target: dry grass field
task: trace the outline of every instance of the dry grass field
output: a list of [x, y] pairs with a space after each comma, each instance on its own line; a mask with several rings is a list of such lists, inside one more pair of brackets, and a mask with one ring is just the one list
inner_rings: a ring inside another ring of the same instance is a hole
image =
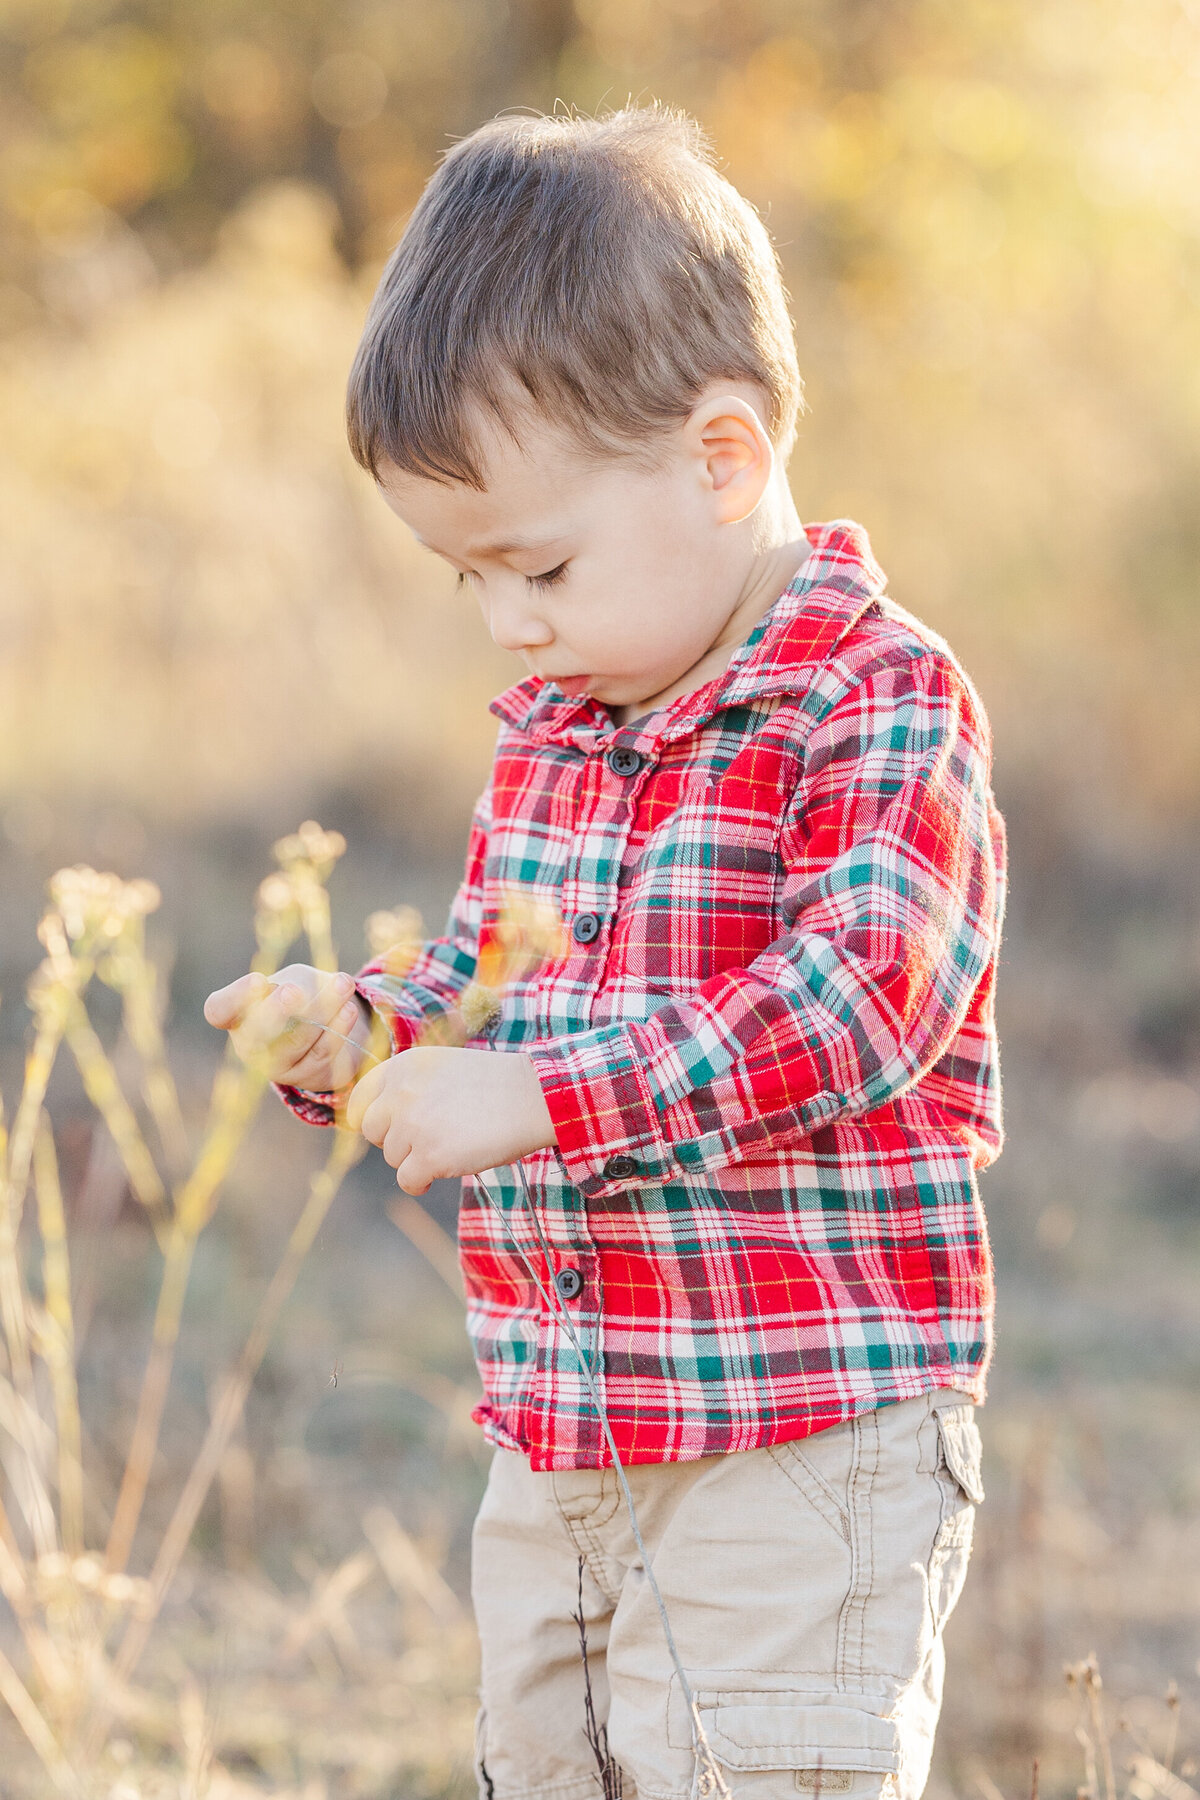
[[[348, 0], [0, 0], [0, 1078], [7, 1127], [0, 1259], [0, 1800], [420, 1800], [469, 1795], [474, 1645], [465, 1595], [468, 1530], [486, 1470], [452, 1265], [453, 1191], [401, 1210], [387, 1167], [300, 1125], [220, 1062], [202, 996], [294, 933], [353, 967], [369, 915], [407, 903], [440, 924], [493, 731], [486, 700], [512, 676], [470, 610], [379, 503], [342, 444], [341, 388], [379, 262], [447, 138], [504, 105], [596, 104], [650, 93], [694, 109], [780, 241], [810, 401], [792, 471], [803, 517], [862, 517], [899, 598], [946, 633], [980, 685], [997, 729], [997, 790], [1011, 827], [1014, 875], [1000, 999], [1010, 1143], [984, 1189], [999, 1268], [1000, 1322], [974, 1569], [956, 1622], [931, 1800], [1024, 1800], [1034, 1785], [1056, 1800], [1196, 1800], [1200, 1746], [1200, 557], [1200, 193], [1196, 181], [1200, 17], [1188, 0], [746, 0], [736, 8], [694, 0], [434, 0], [419, 9]], [[254, 909], [276, 842], [313, 815], [350, 844], [341, 862], [310, 838]], [[81, 863], [117, 875], [106, 885], [49, 880]]]

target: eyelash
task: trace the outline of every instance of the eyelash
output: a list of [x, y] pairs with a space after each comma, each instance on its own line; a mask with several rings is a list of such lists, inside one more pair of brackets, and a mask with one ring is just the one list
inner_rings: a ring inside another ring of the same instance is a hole
[[[569, 565], [567, 559], [554, 568], [541, 574], [526, 577], [527, 582], [536, 589], [545, 590], [556, 585], [564, 578]], [[469, 582], [475, 582], [479, 578], [474, 571], [464, 571], [457, 574], [457, 586], [461, 589]]]
[[569, 563], [565, 560], [554, 568], [540, 575], [526, 577], [531, 585], [542, 590], [550, 588], [558, 584], [564, 577]]

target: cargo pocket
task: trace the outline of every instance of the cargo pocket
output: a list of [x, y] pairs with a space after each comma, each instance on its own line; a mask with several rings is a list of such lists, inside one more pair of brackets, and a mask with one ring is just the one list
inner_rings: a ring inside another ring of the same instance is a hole
[[941, 1493], [941, 1520], [934, 1542], [929, 1571], [929, 1589], [934, 1631], [940, 1633], [958, 1601], [963, 1586], [972, 1543], [975, 1507], [985, 1499], [981, 1473], [982, 1446], [972, 1404], [957, 1403], [934, 1408], [938, 1436], [937, 1479]]
[[[868, 1796], [879, 1794], [887, 1777], [896, 1777], [900, 1767], [899, 1731], [895, 1721], [849, 1703], [845, 1696], [805, 1695], [792, 1690], [768, 1691], [758, 1688], [697, 1692], [696, 1700], [709, 1745], [722, 1768], [743, 1777], [742, 1787], [752, 1788], [760, 1785], [743, 1779], [753, 1772], [791, 1775], [788, 1785], [800, 1794]], [[776, 1778], [770, 1785], [771, 1794], [782, 1791]]]

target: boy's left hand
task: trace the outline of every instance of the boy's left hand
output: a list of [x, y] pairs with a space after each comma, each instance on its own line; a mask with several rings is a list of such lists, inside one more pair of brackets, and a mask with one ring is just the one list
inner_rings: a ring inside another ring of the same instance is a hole
[[386, 1159], [397, 1171], [398, 1185], [411, 1195], [423, 1194], [435, 1179], [472, 1174], [511, 1163], [534, 1150], [555, 1144], [555, 1132], [532, 1061], [522, 1054], [439, 1047], [421, 1047], [405, 1050], [372, 1070], [351, 1090], [345, 1123], [382, 1149]]

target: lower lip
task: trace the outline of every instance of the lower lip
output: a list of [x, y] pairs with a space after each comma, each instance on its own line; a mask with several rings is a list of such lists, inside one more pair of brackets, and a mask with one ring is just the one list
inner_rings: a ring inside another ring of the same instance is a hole
[[567, 698], [576, 698], [588, 692], [592, 684], [593, 678], [589, 675], [568, 678], [558, 677], [554, 678], [556, 684]]

